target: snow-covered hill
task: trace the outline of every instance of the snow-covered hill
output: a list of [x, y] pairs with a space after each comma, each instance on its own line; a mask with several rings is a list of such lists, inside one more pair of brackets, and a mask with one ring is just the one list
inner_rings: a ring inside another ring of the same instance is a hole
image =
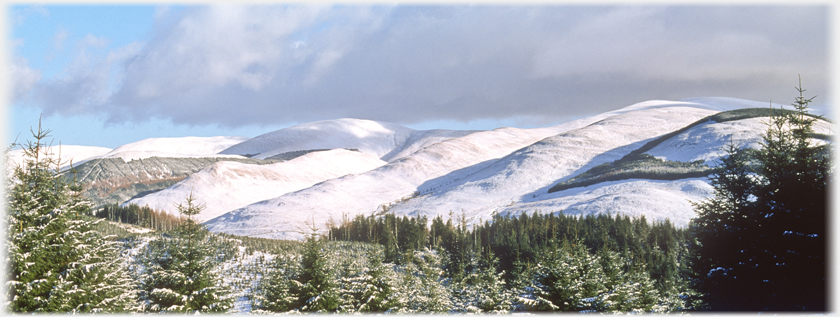
[[151, 138], [123, 145], [98, 157], [101, 158], [121, 158], [126, 161], [141, 159], [152, 157], [215, 157], [219, 156], [236, 157], [242, 157], [238, 155], [222, 155], [218, 154], [225, 149], [249, 139], [245, 137], [239, 137], [217, 136], [215, 137], [184, 137], [162, 138]]
[[[636, 105], [616, 111], [570, 122], [553, 127], [534, 129], [501, 128], [490, 131], [477, 132], [433, 144], [402, 158], [391, 161], [386, 165], [363, 174], [343, 177], [324, 182], [303, 190], [250, 205], [205, 222], [211, 230], [236, 234], [258, 234], [278, 238], [298, 238], [304, 221], [313, 221], [320, 226], [331, 219], [338, 220], [345, 214], [352, 216], [385, 211], [391, 205], [400, 206], [412, 201], [415, 194], [453, 185], [482, 170], [515, 151], [547, 137], [593, 125], [603, 127], [596, 133], [611, 133], [607, 138], [622, 139], [621, 135], [619, 122], [649, 119], [651, 115], [638, 113], [644, 111], [659, 113], [671, 112], [658, 122], [650, 121], [646, 128], [660, 126], [661, 133], [670, 132], [660, 125], [669, 120], [683, 120], [678, 124], [671, 124], [675, 129], [715, 111], [693, 108], [685, 108], [697, 113], [687, 119], [678, 119], [689, 114], [673, 110], [662, 110], [662, 105], [658, 103], [647, 105]], [[431, 205], [424, 208], [423, 213], [448, 213], [451, 209], [439, 209]], [[630, 115], [624, 120], [615, 120], [615, 125], [597, 122], [621, 115]], [[416, 215], [415, 210], [399, 212], [403, 214]], [[468, 197], [473, 201], [479, 201], [483, 197]], [[542, 173], [540, 169], [532, 173]], [[522, 173], [531, 173], [523, 169]], [[658, 135], [649, 133], [651, 137]]]
[[362, 173], [385, 164], [385, 162], [369, 154], [341, 149], [313, 152], [291, 160], [267, 165], [246, 164], [232, 161], [220, 161], [195, 173], [174, 185], [161, 191], [127, 201], [125, 204], [136, 204], [140, 206], [148, 206], [157, 210], [164, 210], [175, 215], [179, 214], [174, 205], [184, 202], [186, 197], [192, 193], [197, 203], [206, 205], [206, 209], [195, 218], [200, 221], [213, 218], [231, 210], [253, 203], [305, 188], [326, 180], [349, 174]]
[[[647, 101], [617, 110], [553, 127], [537, 129], [504, 128], [473, 133], [439, 142], [392, 160], [388, 164], [365, 173], [332, 179], [305, 189], [249, 205], [205, 222], [212, 231], [278, 238], [298, 238], [305, 227], [304, 222], [312, 222], [322, 227], [330, 220], [387, 212], [409, 216], [465, 215], [472, 221], [489, 220], [495, 214], [518, 214], [524, 212], [564, 212], [568, 214], [607, 213], [646, 217], [655, 220], [669, 219], [677, 225], [685, 225], [694, 214], [689, 201], [702, 199], [710, 194], [711, 188], [704, 177], [674, 181], [629, 180], [603, 183], [588, 187], [571, 189], [548, 194], [548, 188], [600, 164], [616, 160], [654, 139], [680, 129], [698, 120], [721, 111], [752, 107], [768, 107], [770, 104], [727, 98], [695, 98], [681, 101]], [[732, 138], [752, 147], [766, 128], [759, 118], [730, 122], [701, 124], [671, 138], [650, 150], [649, 154], [671, 160], [688, 161], [703, 159], [709, 162], [721, 155], [720, 147]], [[821, 122], [817, 133], [828, 133], [828, 123]]]
[[[751, 118], [721, 122], [705, 119], [718, 112], [747, 108], [769, 108], [769, 103], [727, 98], [693, 98], [680, 101], [648, 101], [551, 127], [531, 129], [500, 128], [489, 131], [415, 130], [391, 123], [356, 119], [338, 119], [302, 124], [252, 137], [196, 137], [147, 139], [112, 149], [89, 147], [62, 146], [62, 158], [71, 158], [83, 174], [78, 179], [88, 182], [89, 194], [104, 202], [136, 203], [175, 213], [175, 206], [191, 193], [207, 207], [199, 217], [212, 231], [263, 237], [295, 239], [313, 223], [323, 229], [326, 223], [358, 215], [393, 213], [399, 215], [436, 217], [465, 216], [472, 222], [487, 220], [496, 215], [562, 211], [567, 214], [623, 214], [685, 225], [694, 215], [690, 202], [706, 198], [712, 190], [706, 178], [688, 178], [672, 181], [628, 179], [547, 192], [555, 185], [571, 179], [600, 164], [612, 162], [629, 154], [642, 152], [665, 160], [687, 162], [702, 160], [709, 166], [721, 155], [723, 146], [731, 141], [741, 146], [758, 147], [768, 118]], [[814, 128], [818, 134], [831, 134], [831, 124], [819, 120]], [[20, 152], [10, 152], [10, 162], [20, 158]], [[757, 113], [752, 110], [736, 113]]]
[[[445, 216], [451, 211], [465, 215], [468, 219], [487, 220], [495, 213], [511, 208], [522, 201], [524, 195], [534, 197], [546, 192], [557, 180], [586, 170], [593, 166], [619, 159], [651, 139], [685, 126], [699, 119], [715, 113], [715, 111], [674, 103], [648, 103], [648, 108], [614, 115], [587, 126], [551, 136], [517, 151], [467, 177], [462, 178], [448, 184], [430, 183], [420, 188], [421, 196], [395, 206], [391, 209], [395, 214], [438, 216]], [[559, 208], [548, 208], [541, 211], [552, 212], [563, 210]]]
[[[62, 167], [69, 166], [71, 163], [76, 166], [93, 157], [96, 157], [112, 151], [112, 149], [103, 147], [91, 146], [65, 145], [53, 145], [45, 148], [45, 153], [60, 161]], [[9, 151], [6, 157], [7, 161], [5, 166], [10, 167], [23, 162], [24, 153], [22, 149], [19, 148]]]
[[221, 151], [220, 154], [231, 154], [242, 155], [262, 159], [288, 152], [318, 149], [334, 149], [339, 148], [352, 149], [382, 157], [402, 146], [414, 130], [394, 124], [369, 120], [351, 119], [335, 119], [302, 124], [260, 135], [244, 142], [239, 143]]

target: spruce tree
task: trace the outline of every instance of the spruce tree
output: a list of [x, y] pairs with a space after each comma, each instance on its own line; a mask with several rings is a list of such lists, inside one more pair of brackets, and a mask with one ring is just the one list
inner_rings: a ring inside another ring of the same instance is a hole
[[15, 167], [11, 176], [7, 181], [6, 236], [6, 248], [7, 281], [6, 308], [13, 312], [122, 312], [132, 310], [135, 299], [132, 280], [123, 270], [117, 242], [109, 241], [93, 229], [96, 223], [91, 220], [89, 203], [82, 199], [79, 193], [81, 187], [69, 183], [59, 175], [60, 158], [51, 153], [47, 153], [45, 141], [51, 131], [42, 129], [39, 124], [38, 131], [32, 131], [34, 139], [22, 147], [25, 159], [20, 165]]
[[812, 141], [814, 118], [807, 113], [808, 104], [814, 99], [805, 98], [800, 84], [794, 104], [795, 111], [775, 113], [764, 136], [762, 147], [752, 154], [745, 150], [730, 150], [712, 179], [716, 194], [708, 200], [696, 204], [697, 218], [692, 221], [692, 230], [699, 246], [693, 266], [697, 275], [697, 288], [704, 296], [709, 308], [715, 310], [777, 311], [826, 310], [826, 217], [827, 187], [832, 175], [828, 145], [818, 145]]
[[515, 293], [508, 288], [503, 278], [504, 272], [497, 274], [498, 260], [491, 252], [483, 259], [479, 260], [477, 255], [473, 252], [471, 269], [460, 279], [452, 282], [453, 311], [458, 312], [481, 313], [500, 313], [513, 311], [517, 301]]
[[232, 307], [229, 289], [219, 286], [218, 277], [212, 271], [217, 264], [216, 251], [210, 244], [209, 233], [201, 224], [195, 222], [193, 217], [203, 210], [203, 205], [196, 205], [191, 193], [184, 203], [177, 206], [178, 212], [187, 218], [174, 230], [171, 237], [163, 236], [149, 243], [145, 260], [146, 273], [142, 276], [143, 299], [149, 302], [145, 310], [168, 312], [224, 312]]
[[358, 310], [362, 312], [384, 312], [392, 308], [394, 305], [390, 300], [395, 291], [391, 281], [394, 279], [394, 273], [390, 266], [383, 263], [382, 255], [379, 252], [371, 251], [368, 256], [369, 265], [363, 277], [361, 291], [358, 301], [359, 306]]
[[273, 270], [265, 277], [261, 281], [256, 293], [254, 303], [251, 305], [255, 308], [254, 312], [287, 312], [298, 308], [298, 295], [294, 292], [302, 286], [298, 281], [301, 261], [299, 255], [293, 254], [282, 254], [276, 256], [273, 261]]
[[302, 311], [319, 312], [333, 312], [339, 307], [339, 298], [331, 269], [328, 265], [323, 243], [317, 235], [313, 232], [307, 236], [302, 258], [301, 269], [299, 277], [297, 293], [299, 301], [298, 305]]
[[591, 255], [583, 244], [579, 241], [560, 250], [556, 249], [540, 256], [535, 267], [527, 274], [531, 284], [525, 289], [532, 290], [524, 304], [532, 309], [543, 311], [580, 311], [596, 309], [595, 300], [598, 295], [607, 291], [607, 277], [599, 261], [598, 257]]

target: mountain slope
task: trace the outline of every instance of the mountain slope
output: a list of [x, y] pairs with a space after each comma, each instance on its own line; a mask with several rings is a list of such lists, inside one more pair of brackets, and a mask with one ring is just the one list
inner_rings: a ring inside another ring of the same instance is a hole
[[82, 185], [85, 190], [82, 194], [92, 202], [94, 208], [100, 207], [106, 204], [119, 204], [139, 194], [163, 189], [216, 162], [223, 161], [235, 161], [245, 164], [268, 164], [276, 161], [269, 161], [250, 159], [238, 157], [154, 157], [125, 161], [122, 157], [110, 158], [93, 158], [77, 166], [72, 170], [66, 170], [62, 173], [68, 180], [75, 181]]
[[[536, 195], [543, 192], [557, 180], [573, 174], [579, 170], [618, 159], [640, 146], [650, 139], [679, 128], [716, 112], [699, 107], [691, 107], [691, 104], [662, 102], [648, 104], [648, 108], [615, 115], [584, 127], [549, 137], [517, 151], [469, 176], [447, 185], [429, 184], [429, 188], [420, 188], [422, 196], [394, 206], [390, 211], [402, 215], [425, 215], [431, 218], [440, 215], [446, 217], [450, 210], [474, 221], [490, 219], [492, 214], [512, 207], [522, 201], [524, 195]], [[542, 210], [548, 213], [559, 210]]]
[[390, 205], [412, 199], [418, 191], [450, 184], [477, 172], [512, 152], [547, 137], [586, 126], [609, 117], [649, 108], [657, 108], [658, 104], [646, 105], [637, 105], [616, 111], [574, 121], [549, 128], [531, 129], [501, 128], [490, 131], [477, 132], [433, 144], [364, 174], [341, 177], [321, 183], [306, 189], [256, 203], [207, 221], [206, 225], [213, 231], [237, 234], [258, 235], [277, 238], [297, 238], [304, 227], [304, 221], [313, 221], [321, 227], [328, 221], [341, 219], [344, 214], [351, 216], [386, 211]]
[[723, 111], [768, 104], [728, 98], [698, 98], [682, 101], [650, 101], [554, 127], [538, 129], [521, 129], [505, 128], [473, 133], [439, 142], [392, 160], [388, 164], [365, 173], [332, 179], [305, 189], [249, 205], [205, 222], [212, 231], [277, 238], [300, 238], [306, 222], [322, 227], [331, 220], [336, 221], [346, 216], [392, 213], [412, 216], [465, 215], [471, 222], [490, 219], [495, 214], [515, 214], [538, 211], [580, 214], [597, 213], [618, 213], [658, 220], [669, 219], [677, 225], [685, 225], [694, 214], [689, 200], [699, 200], [709, 195], [711, 189], [705, 178], [690, 178], [673, 181], [629, 180], [601, 183], [587, 187], [547, 193], [548, 188], [600, 164], [617, 160], [660, 136], [669, 135], [646, 152], [651, 155], [672, 160], [706, 160], [707, 164], [720, 154], [719, 147], [733, 135], [744, 140], [745, 145], [755, 144], [765, 127], [757, 124], [760, 118], [687, 126], [707, 116]]
[[302, 124], [260, 135], [243, 142], [233, 145], [218, 153], [241, 155], [261, 159], [288, 152], [318, 149], [334, 149], [338, 148], [357, 149], [362, 152], [372, 154], [378, 157], [382, 157], [400, 147], [414, 130], [394, 124], [360, 119], [335, 119]]
[[120, 146], [111, 151], [100, 156], [102, 158], [121, 158], [126, 161], [141, 159], [152, 157], [241, 157], [236, 155], [219, 155], [220, 152], [229, 147], [249, 139], [245, 137], [238, 137], [218, 136], [216, 137], [187, 137], [165, 138], [150, 138]]
[[200, 221], [213, 218], [225, 212], [256, 202], [308, 187], [326, 180], [349, 174], [362, 173], [385, 164], [385, 162], [369, 154], [341, 149], [327, 151], [312, 152], [288, 161], [264, 165], [247, 164], [231, 161], [223, 161], [217, 162], [191, 175], [185, 179], [163, 190], [141, 197], [129, 200], [125, 204], [147, 205], [157, 210], [163, 210], [177, 216], [176, 204], [181, 203], [192, 192], [197, 203], [205, 204], [206, 209], [195, 218]]
[[[69, 166], [72, 163], [75, 167], [93, 157], [96, 157], [112, 151], [112, 149], [103, 147], [91, 146], [65, 145], [56, 145], [44, 148], [46, 153], [61, 161], [61, 167]], [[6, 164], [7, 168], [23, 162], [24, 151], [18, 148], [8, 152], [6, 158]]]
[[[515, 204], [499, 210], [498, 212], [516, 214], [538, 210], [549, 212], [561, 210], [567, 214], [588, 214], [593, 213], [616, 214], [624, 214], [636, 217], [644, 215], [648, 219], [661, 221], [667, 219], [679, 226], [687, 225], [694, 216], [693, 206], [689, 202], [702, 200], [713, 192], [706, 177], [681, 179], [673, 181], [658, 181], [643, 179], [629, 179], [617, 181], [608, 181], [584, 187], [572, 188], [555, 192], [538, 191], [524, 196]], [[720, 122], [711, 121], [700, 124], [670, 137], [643, 153], [661, 159], [679, 162], [689, 162], [701, 160], [708, 166], [714, 166], [717, 159], [724, 154], [723, 148], [731, 141], [740, 147], [759, 148], [762, 141], [762, 135], [766, 129], [767, 116]], [[819, 119], [814, 126], [816, 133], [830, 134], [831, 124]], [[566, 180], [588, 170], [582, 169], [560, 181]]]

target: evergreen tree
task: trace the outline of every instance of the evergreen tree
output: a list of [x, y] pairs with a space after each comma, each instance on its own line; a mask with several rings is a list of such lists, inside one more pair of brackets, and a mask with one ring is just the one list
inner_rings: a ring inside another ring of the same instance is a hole
[[546, 254], [540, 256], [536, 265], [527, 276], [532, 284], [525, 289], [533, 290], [525, 304], [533, 309], [548, 311], [577, 311], [592, 310], [596, 308], [595, 303], [596, 297], [606, 291], [606, 276], [598, 258], [590, 254], [582, 243], [577, 243], [559, 250], [556, 249]]
[[253, 306], [256, 312], [262, 311], [269, 312], [287, 312], [298, 308], [298, 297], [295, 292], [301, 286], [298, 280], [300, 269], [300, 256], [284, 254], [276, 256], [273, 262], [273, 270], [265, 277], [261, 281], [256, 294]]
[[451, 286], [452, 290], [453, 312], [485, 313], [490, 312], [495, 313], [508, 312], [514, 310], [517, 301], [515, 293], [507, 287], [506, 283], [502, 277], [505, 272], [497, 273], [498, 263], [498, 259], [490, 253], [483, 259], [479, 260], [475, 253], [472, 258], [471, 270], [464, 275], [461, 279], [453, 282]]
[[232, 307], [232, 300], [229, 296], [229, 290], [219, 285], [218, 277], [211, 271], [217, 264], [216, 251], [210, 244], [208, 230], [192, 218], [203, 210], [203, 205], [196, 205], [191, 193], [186, 199], [185, 204], [179, 204], [176, 209], [187, 218], [173, 233], [172, 237], [163, 236], [149, 243], [145, 261], [146, 272], [143, 277], [144, 300], [148, 301], [147, 311], [179, 312], [224, 312]]
[[400, 273], [396, 280], [393, 296], [389, 300], [393, 305], [392, 312], [403, 313], [422, 313], [449, 312], [452, 307], [449, 292], [444, 284], [444, 271], [442, 267], [442, 256], [427, 249], [413, 254], [410, 260], [399, 268]]
[[704, 296], [709, 308], [714, 310], [785, 311], [811, 310], [822, 311], [826, 310], [826, 211], [827, 189], [832, 173], [828, 145], [817, 146], [811, 139], [815, 119], [807, 114], [808, 105], [813, 99], [804, 98], [801, 85], [797, 88], [799, 94], [794, 103], [795, 111], [774, 115], [764, 136], [761, 149], [751, 154], [746, 150], [729, 150], [729, 156], [721, 159], [721, 166], [712, 178], [715, 194], [712, 198], [695, 205], [698, 216], [692, 223], [692, 230], [699, 246], [693, 266], [698, 275], [698, 289]]
[[384, 312], [392, 308], [394, 305], [390, 300], [394, 292], [394, 286], [391, 284], [394, 278], [393, 270], [387, 265], [382, 262], [382, 256], [377, 252], [370, 252], [368, 256], [369, 266], [363, 277], [360, 296], [358, 298], [359, 307], [358, 311], [365, 312]]
[[49, 130], [42, 130], [39, 123], [38, 131], [32, 131], [35, 142], [29, 141], [23, 148], [25, 161], [15, 168], [7, 181], [6, 236], [6, 248], [7, 281], [6, 308], [14, 312], [119, 312], [132, 310], [135, 296], [132, 283], [127, 273], [122, 270], [118, 244], [108, 241], [93, 229], [96, 223], [88, 217], [90, 210], [89, 203], [81, 199], [79, 186], [68, 183], [58, 175], [60, 159], [45, 151]]
[[299, 287], [296, 291], [298, 295], [299, 305], [302, 311], [319, 312], [334, 312], [338, 307], [340, 302], [337, 290], [330, 267], [328, 265], [323, 243], [316, 234], [313, 233], [308, 235], [304, 249], [302, 260], [301, 269], [298, 282]]

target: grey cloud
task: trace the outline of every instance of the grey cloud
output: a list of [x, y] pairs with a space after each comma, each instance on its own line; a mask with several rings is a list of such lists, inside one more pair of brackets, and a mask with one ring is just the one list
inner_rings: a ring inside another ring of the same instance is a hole
[[[106, 112], [112, 121], [139, 120], [152, 116], [170, 118], [176, 123], [224, 125], [275, 124], [343, 117], [353, 117], [407, 123], [444, 119], [468, 120], [522, 116], [546, 122], [613, 109], [649, 99], [678, 99], [701, 96], [722, 96], [787, 103], [793, 99], [797, 75], [801, 74], [808, 91], [827, 97], [827, 8], [822, 6], [753, 6], [733, 7], [681, 6], [673, 7], [593, 6], [428, 6], [238, 7], [194, 7], [167, 25], [157, 26], [155, 37], [140, 48], [108, 61], [120, 69], [117, 88], [103, 100], [69, 96], [75, 106], [42, 104], [58, 112], [69, 110]], [[82, 89], [87, 80], [102, 86], [101, 77], [79, 75], [72, 87]], [[74, 91], [43, 85], [56, 98]], [[114, 73], [104, 66], [100, 71]]]

